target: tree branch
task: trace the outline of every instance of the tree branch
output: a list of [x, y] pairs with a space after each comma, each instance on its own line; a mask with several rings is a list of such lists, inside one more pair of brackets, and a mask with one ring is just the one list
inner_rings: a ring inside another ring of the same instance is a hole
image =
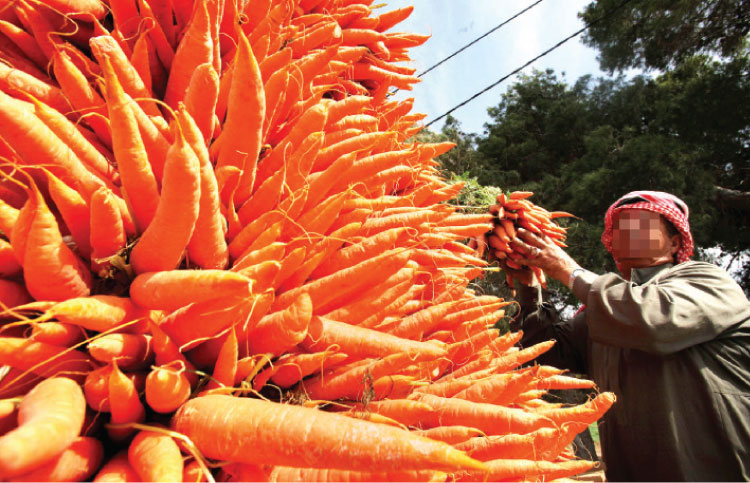
[[750, 211], [750, 192], [745, 192], [726, 188], [718, 186], [715, 186], [717, 200], [724, 206], [731, 209], [742, 211]]

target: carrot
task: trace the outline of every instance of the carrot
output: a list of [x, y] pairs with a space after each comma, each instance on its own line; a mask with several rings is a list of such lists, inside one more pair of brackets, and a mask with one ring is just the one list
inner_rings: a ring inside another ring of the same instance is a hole
[[100, 465], [104, 456], [103, 444], [98, 439], [91, 437], [77, 437], [65, 450], [52, 460], [27, 473], [13, 477], [13, 481], [47, 481], [51, 482], [58, 481], [87, 481], [94, 473]]
[[[248, 295], [244, 297], [218, 297], [192, 303], [179, 308], [159, 321], [159, 327], [183, 350], [191, 349], [202, 342], [221, 333], [234, 324], [245, 324], [256, 296]], [[211, 324], [204, 323], [207, 318], [211, 319]]]
[[148, 31], [149, 38], [153, 44], [159, 59], [167, 71], [171, 70], [171, 65], [175, 54], [164, 30], [158, 20], [148, 1], [144, 0], [138, 0], [138, 5], [141, 17], [141, 21], [145, 21], [148, 26]]
[[370, 329], [362, 328], [316, 316], [311, 319], [306, 338], [299, 344], [308, 351], [321, 351], [335, 345], [342, 351], [354, 357], [372, 357], [403, 352], [414, 355], [420, 354], [425, 359], [435, 359], [446, 355], [446, 351], [434, 345], [421, 342], [407, 340]]
[[11, 244], [7, 241], [3, 239], [0, 239], [0, 277], [11, 277], [20, 273], [22, 268], [19, 264], [16, 258]]
[[3, 479], [15, 478], [51, 461], [71, 445], [80, 432], [83, 424], [86, 404], [80, 387], [72, 380], [65, 378], [50, 378], [39, 383], [23, 398], [18, 410], [18, 427], [0, 437], [0, 474]]
[[244, 34], [240, 34], [239, 43], [234, 64], [233, 79], [242, 79], [242, 82], [232, 82], [229, 94], [227, 117], [222, 133], [222, 143], [216, 166], [234, 166], [243, 169], [237, 190], [241, 200], [247, 199], [255, 182], [256, 163], [262, 145], [264, 116], [266, 109], [266, 95], [264, 91], [260, 71], [247, 38]]
[[129, 298], [110, 295], [95, 295], [89, 297], [73, 298], [55, 304], [44, 312], [43, 320], [53, 318], [61, 322], [78, 326], [92, 331], [105, 332], [123, 326], [121, 330], [127, 332], [136, 333], [144, 330], [144, 323], [139, 323], [124, 325], [130, 322], [146, 319], [149, 315], [149, 311], [136, 306]]
[[315, 308], [315, 313], [325, 313], [335, 308], [344, 301], [350, 299], [364, 288], [382, 282], [405, 265], [409, 256], [408, 251], [398, 250], [387, 251], [377, 256], [346, 269], [311, 282], [298, 288], [284, 293], [274, 302], [274, 308], [283, 308], [287, 306], [301, 293], [309, 293]]
[[0, 231], [7, 237], [9, 237], [16, 222], [18, 218], [19, 210], [15, 208], [0, 198]]
[[144, 308], [164, 310], [174, 310], [192, 303], [198, 303], [216, 298], [219, 294], [223, 297], [242, 297], [251, 295], [252, 281], [241, 274], [220, 270], [172, 270], [170, 271], [145, 273], [137, 276], [131, 284], [130, 292], [133, 302]]
[[511, 404], [519, 394], [523, 392], [535, 376], [531, 370], [520, 374], [501, 374], [492, 376], [484, 380], [480, 380], [468, 388], [456, 394], [454, 397], [471, 401], [501, 405], [505, 406]]
[[20, 262], [24, 267], [24, 279], [29, 292], [35, 299], [54, 300], [63, 300], [73, 297], [89, 295], [92, 274], [83, 266], [83, 263], [65, 244], [54, 216], [45, 203], [35, 184], [31, 184], [30, 197], [19, 216], [25, 216], [26, 222], [16, 224], [11, 235], [11, 242]]
[[338, 159], [345, 154], [355, 152], [363, 152], [373, 148], [382, 143], [392, 142], [393, 134], [389, 132], [374, 132], [372, 133], [364, 133], [358, 136], [348, 138], [322, 149], [315, 161], [313, 168], [313, 172], [324, 170], [330, 166]]
[[271, 211], [278, 203], [282, 195], [283, 184], [285, 183], [286, 175], [286, 165], [284, 165], [272, 176], [266, 179], [249, 199], [243, 203], [238, 213], [239, 219], [244, 223], [250, 223], [250, 220], [258, 219], [262, 215]]
[[440, 321], [450, 309], [452, 302], [448, 302], [442, 304], [434, 305], [421, 310], [401, 320], [397, 324], [393, 324], [382, 326], [377, 326], [378, 330], [386, 331], [398, 337], [410, 339], [422, 339], [423, 333], [429, 333]]
[[31, 60], [37, 67], [42, 68], [46, 65], [48, 60], [40, 49], [38, 44], [34, 38], [22, 28], [12, 23], [5, 20], [0, 20], [0, 32], [17, 46], [26, 58]]
[[490, 404], [473, 402], [452, 398], [445, 398], [428, 394], [416, 393], [414, 399], [425, 403], [433, 407], [435, 411], [427, 415], [420, 423], [425, 427], [433, 427], [441, 425], [467, 425], [478, 429], [489, 435], [516, 433], [524, 434], [553, 424], [552, 420], [546, 417], [516, 409]]
[[435, 410], [432, 407], [424, 403], [407, 399], [390, 399], [392, 400], [373, 401], [369, 402], [364, 409], [361, 403], [355, 406], [351, 411], [365, 411], [370, 412], [391, 418], [398, 422], [407, 426], [415, 426], [431, 412]]
[[343, 155], [324, 171], [312, 175], [308, 177], [309, 183], [309, 192], [305, 206], [305, 210], [312, 208], [323, 199], [330, 190], [331, 184], [340, 178], [343, 174], [354, 162], [356, 158], [356, 152]]
[[174, 411], [185, 402], [189, 398], [191, 390], [190, 383], [184, 373], [169, 367], [161, 366], [153, 369], [146, 378], [145, 383], [145, 398], [149, 407], [155, 411], [161, 413], [170, 413]]
[[304, 262], [308, 248], [304, 246], [299, 246], [291, 251], [288, 255], [284, 256], [280, 263], [280, 268], [274, 281], [274, 288], [285, 290], [298, 287], [302, 283], [298, 280], [289, 280]]
[[[142, 404], [139, 397], [138, 392], [132, 380], [131, 380], [121, 372], [116, 363], [113, 362], [108, 384], [111, 419], [111, 424], [136, 423], [141, 422], [145, 417], [145, 409]], [[123, 440], [134, 431], [132, 428], [109, 428], [109, 432], [110, 436], [117, 440]]]
[[[293, 355], [282, 362], [277, 362], [269, 378], [277, 385], [281, 387], [290, 387], [309, 375], [325, 370], [345, 360], [349, 355], [342, 353], [333, 353], [327, 351], [310, 354], [299, 354]], [[264, 385], [259, 383], [263, 378], [263, 372], [253, 380], [253, 387], [258, 389]]]
[[312, 316], [313, 307], [310, 295], [304, 292], [300, 292], [291, 304], [280, 311], [272, 313], [262, 318], [255, 329], [251, 332], [248, 340], [251, 353], [256, 354], [265, 353], [280, 354], [302, 341], [306, 335]]
[[[371, 423], [311, 409], [245, 398], [240, 399], [227, 396], [207, 396], [188, 401], [176, 414], [171, 422], [173, 428], [191, 439], [206, 457], [250, 464], [290, 465], [360, 470], [369, 469], [376, 462], [384, 470], [484, 468], [481, 464], [452, 449], [449, 445], [415, 436], [396, 428]], [[270, 438], [286, 441], [281, 445], [260, 444]], [[341, 440], [348, 441], [348, 445], [341, 445]], [[386, 459], [380, 455], [390, 455]], [[317, 451], [308, 451], [314, 447]]]
[[214, 123], [216, 106], [218, 100], [220, 80], [218, 75], [210, 63], [204, 63], [197, 66], [192, 73], [185, 95], [185, 105], [189, 114], [192, 116], [202, 135], [205, 142], [208, 143], [212, 137], [215, 127]]
[[0, 137], [13, 140], [13, 147], [25, 164], [34, 165], [46, 165], [48, 170], [75, 188], [86, 197], [105, 183], [93, 175], [83, 164], [74, 152], [61, 140], [28, 108], [28, 104], [12, 98], [3, 92], [0, 92]]
[[194, 72], [200, 64], [208, 63], [213, 67], [213, 40], [210, 27], [210, 20], [206, 0], [195, 3], [194, 12], [185, 30], [182, 38], [176, 50], [169, 73], [169, 78], [163, 100], [175, 110], [178, 103], [183, 100]]
[[212, 378], [206, 387], [206, 394], [213, 389], [221, 387], [232, 387], [234, 383], [237, 372], [238, 356], [238, 343], [234, 327], [229, 330], [228, 336], [222, 345], [217, 357]]
[[[150, 101], [150, 92], [146, 87], [138, 73], [132, 65], [120, 46], [112, 36], [98, 36], [90, 38], [90, 43], [93, 55], [103, 69], [108, 62], [112, 68], [112, 73], [117, 80], [117, 82], [128, 95], [137, 100], [138, 104], [146, 114], [154, 116], [161, 116], [161, 113], [154, 103]], [[111, 102], [108, 94], [108, 104]], [[111, 82], [108, 77], [107, 83]], [[113, 133], [117, 131], [113, 129]]]
[[75, 325], [56, 322], [45, 322], [32, 324], [32, 333], [28, 338], [31, 340], [64, 347], [69, 347], [77, 344], [86, 338], [86, 333], [80, 327]]
[[224, 269], [228, 263], [228, 250], [223, 231], [223, 222], [219, 209], [220, 201], [217, 181], [206, 149], [197, 126], [185, 109], [181, 106], [178, 112], [178, 118], [187, 142], [197, 156], [199, 163], [200, 188], [199, 209], [193, 232], [187, 247], [189, 260], [202, 268], [211, 269]]
[[432, 439], [445, 442], [454, 445], [478, 436], [482, 436], [485, 434], [478, 429], [465, 426], [455, 425], [448, 425], [446, 426], [440, 426], [424, 430], [420, 430], [414, 431], [414, 433]]
[[118, 366], [130, 369], [144, 365], [153, 357], [153, 352], [150, 346], [150, 341], [151, 337], [143, 334], [107, 334], [93, 340], [87, 344], [87, 348], [90, 355], [95, 359], [104, 363], [117, 362]]
[[142, 33], [135, 42], [130, 57], [130, 61], [136, 71], [142, 80], [146, 89], [153, 95], [154, 91], [154, 84], [151, 71], [151, 55], [156, 55], [149, 43], [148, 34]]
[[98, 274], [106, 273], [109, 264], [104, 261], [116, 255], [125, 248], [127, 242], [125, 230], [120, 213], [115, 203], [112, 192], [103, 186], [92, 194], [90, 201], [90, 239], [92, 267]]
[[[155, 362], [157, 366], [162, 366], [174, 364], [187, 370], [195, 370], [194, 365], [186, 359], [177, 346], [155, 323], [150, 323], [149, 325], [155, 357]], [[196, 373], [186, 372], [185, 375], [192, 385], [197, 383], [198, 378]]]
[[486, 462], [489, 469], [485, 472], [469, 472], [465, 474], [459, 474], [457, 481], [494, 481], [507, 480], [538, 481], [550, 481], [570, 477], [588, 471], [596, 465], [594, 461], [578, 460], [560, 462], [508, 459], [499, 459]]
[[499, 357], [492, 361], [492, 368], [498, 372], [504, 372], [508, 370], [513, 369], [525, 363], [534, 359], [550, 349], [555, 344], [554, 340], [542, 342], [534, 345], [511, 354]]
[[353, 367], [338, 367], [333, 369], [333, 373], [324, 373], [302, 381], [302, 387], [311, 399], [319, 399], [332, 400], [347, 397], [354, 399], [360, 399], [367, 388], [364, 384], [366, 379], [372, 378], [373, 381], [385, 376], [402, 372], [407, 367], [422, 361], [426, 358], [419, 354], [413, 356], [406, 353], [399, 353], [386, 356], [379, 360], [364, 360]]
[[145, 230], [150, 224], [156, 212], [159, 202], [159, 196], [157, 183], [149, 162], [148, 155], [141, 136], [136, 119], [128, 100], [107, 58], [102, 63], [106, 86], [108, 102], [109, 119], [112, 124], [112, 140], [115, 157], [119, 161], [118, 168], [121, 178], [123, 194], [127, 202], [134, 221], [139, 231]]
[[183, 462], [179, 447], [172, 437], [156, 431], [140, 431], [134, 438], [128, 448], [128, 460], [131, 466], [143, 481], [182, 481], [183, 467]]
[[182, 477], [182, 481], [187, 482], [204, 482], [208, 481], [204, 472], [200, 464], [197, 460], [193, 460], [186, 464], [185, 464]]
[[[53, 71], [65, 97], [77, 112], [81, 112], [85, 120], [92, 128], [103, 143], [108, 147], [112, 146], [111, 134], [106, 114], [107, 109], [101, 97], [91, 86], [83, 74], [73, 63], [68, 55], [62, 51], [56, 51], [53, 58]], [[62, 110], [46, 101], [44, 102], [62, 112], [66, 112], [67, 108]], [[38, 95], [34, 96], [41, 99]]]
[[[239, 271], [252, 265], [270, 260], [280, 261], [284, 255], [286, 244], [279, 242], [275, 242], [260, 249], [249, 252], [236, 260], [231, 269], [231, 271]], [[283, 262], [280, 273], [284, 271]]]
[[[339, 470], [333, 469], [304, 468], [281, 466], [275, 466], [270, 473], [268, 481], [279, 481], [294, 482], [317, 481], [381, 482], [392, 481], [410, 482], [445, 481], [446, 473], [430, 470], [413, 470], [375, 471], [371, 470], [361, 471]], [[248, 481], [239, 479], [234, 481]]]
[[94, 482], [105, 483], [114, 483], [135, 482], [140, 481], [140, 477], [131, 466], [128, 460], [128, 455], [126, 450], [122, 450], [109, 459], [99, 470], [93, 480]]
[[61, 214], [66, 226], [75, 240], [79, 253], [85, 257], [89, 257], [91, 253], [90, 236], [90, 212], [88, 200], [86, 200], [74, 189], [65, 184], [58, 178], [47, 171], [47, 177], [48, 181], [47, 186], [52, 199], [57, 209]]
[[546, 409], [540, 410], [536, 413], [553, 421], [558, 425], [568, 424], [581, 428], [581, 430], [601, 418], [604, 413], [613, 405], [616, 400], [614, 393], [609, 392], [605, 392], [599, 394], [593, 399], [583, 404], [576, 406], [564, 408]]
[[61, 113], [41, 102], [32, 96], [28, 96], [34, 107], [36, 115], [68, 146], [88, 169], [106, 183], [111, 183], [115, 172], [108, 159], [90, 143], [78, 128]]
[[146, 151], [149, 159], [149, 163], [158, 183], [162, 182], [165, 160], [171, 143], [173, 142], [174, 138], [169, 131], [169, 126], [162, 117], [148, 115], [130, 96], [126, 95], [126, 98], [133, 113]]

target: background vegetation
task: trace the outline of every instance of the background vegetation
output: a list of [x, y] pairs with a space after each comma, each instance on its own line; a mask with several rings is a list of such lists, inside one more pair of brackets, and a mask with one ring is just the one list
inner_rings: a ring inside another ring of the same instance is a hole
[[[468, 182], [458, 203], [477, 206], [490, 204], [499, 190], [534, 190], [534, 202], [548, 209], [569, 211], [582, 218], [569, 223], [568, 252], [585, 267], [600, 273], [616, 269], [600, 240], [606, 208], [624, 193], [639, 189], [671, 191], [688, 203], [698, 259], [718, 261], [727, 268], [732, 261], [744, 261], [732, 274], [750, 294], [750, 265], [747, 254], [750, 243], [750, 63], [748, 40], [750, 28], [750, 0], [638, 0], [629, 2], [587, 32], [585, 42], [599, 50], [601, 67], [613, 75], [605, 78], [581, 77], [571, 84], [553, 70], [537, 71], [519, 78], [496, 105], [487, 110], [493, 120], [485, 125], [484, 133], [465, 133], [456, 118], [449, 118], [440, 132], [423, 131], [420, 135], [422, 141], [451, 140], [458, 146], [440, 158], [447, 176]], [[580, 15], [587, 23], [616, 7], [622, 0], [595, 0]], [[501, 275], [488, 274], [481, 289], [508, 294]], [[561, 304], [575, 304], [561, 285], [551, 284], [550, 297]], [[622, 71], [636, 66], [646, 73], [626, 79]]]

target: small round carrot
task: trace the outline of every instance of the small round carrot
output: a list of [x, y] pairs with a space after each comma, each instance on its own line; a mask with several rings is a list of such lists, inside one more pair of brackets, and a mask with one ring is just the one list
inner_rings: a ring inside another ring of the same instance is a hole
[[170, 413], [174, 411], [185, 402], [189, 398], [191, 391], [190, 383], [184, 373], [169, 367], [161, 366], [153, 369], [146, 378], [145, 385], [145, 397], [149, 407], [155, 411], [161, 413]]
[[70, 446], [80, 432], [83, 424], [86, 404], [80, 386], [72, 380], [65, 378], [50, 378], [41, 382], [24, 397], [19, 407], [18, 418], [18, 427], [0, 438], [0, 478], [10, 479], [28, 472], [52, 460]]

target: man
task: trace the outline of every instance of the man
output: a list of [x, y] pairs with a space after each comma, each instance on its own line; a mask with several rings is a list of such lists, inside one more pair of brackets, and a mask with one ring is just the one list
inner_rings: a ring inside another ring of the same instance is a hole
[[525, 346], [553, 338], [559, 342], [540, 362], [589, 374], [602, 391], [613, 391], [619, 400], [605, 416], [599, 430], [607, 477], [611, 481], [750, 480], [750, 303], [738, 285], [721, 269], [709, 263], [690, 261], [693, 245], [688, 220], [688, 208], [681, 200], [665, 192], [630, 192], [608, 209], [602, 241], [615, 260], [621, 273], [595, 274], [582, 268], [564, 251], [548, 239], [520, 229], [518, 245], [528, 254], [522, 264], [541, 267], [547, 274], [567, 285], [586, 307], [568, 322], [557, 322], [554, 310], [547, 304], [523, 308], [521, 316]]

